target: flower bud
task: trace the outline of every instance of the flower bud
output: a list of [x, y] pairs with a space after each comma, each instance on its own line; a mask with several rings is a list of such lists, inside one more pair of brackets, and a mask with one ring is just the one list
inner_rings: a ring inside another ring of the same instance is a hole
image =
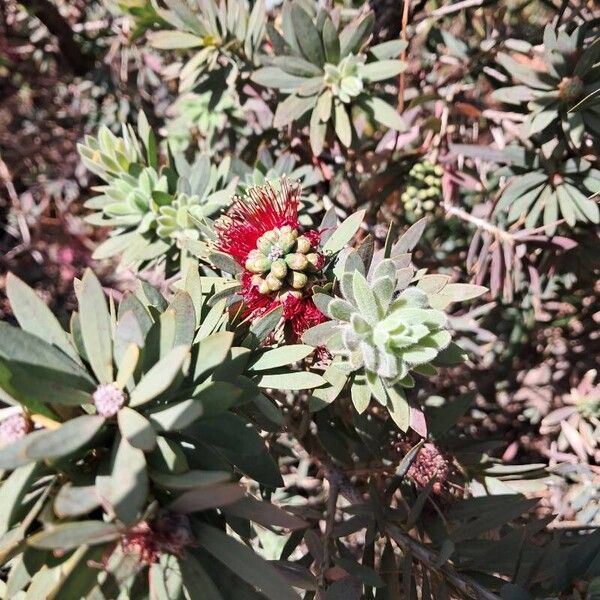
[[268, 258], [264, 256], [262, 256], [255, 258], [248, 258], [245, 263], [245, 268], [253, 273], [263, 273], [269, 270], [271, 263]]
[[300, 236], [296, 241], [296, 249], [298, 253], [307, 254], [311, 250], [312, 246], [309, 239], [304, 236]]
[[102, 384], [98, 386], [92, 396], [98, 415], [99, 415], [105, 418], [110, 418], [116, 415], [120, 409], [124, 404], [126, 399], [125, 394], [121, 388], [115, 383], [111, 383], [109, 384]]
[[308, 263], [307, 259], [305, 255], [300, 253], [291, 253], [293, 254], [288, 254], [285, 258], [286, 263], [292, 270], [297, 271], [302, 271], [307, 267]]
[[435, 207], [435, 202], [432, 200], [428, 200], [423, 203], [423, 207], [425, 210], [432, 211]]
[[282, 288], [283, 282], [272, 273], [269, 273], [265, 280], [268, 287], [269, 291], [277, 291]]
[[308, 262], [307, 269], [312, 272], [318, 270], [322, 265], [323, 260], [321, 256], [317, 253], [313, 253], [307, 254], [306, 258]]
[[296, 231], [287, 232], [282, 234], [279, 239], [278, 244], [281, 248], [284, 254], [288, 253], [293, 247], [296, 241], [297, 233]]
[[287, 275], [287, 280], [291, 287], [297, 290], [302, 289], [306, 285], [308, 281], [308, 277], [303, 273], [296, 271], [292, 271]]
[[282, 259], [278, 259], [272, 263], [271, 268], [271, 274], [280, 279], [282, 279], [286, 276], [288, 269], [285, 260]]

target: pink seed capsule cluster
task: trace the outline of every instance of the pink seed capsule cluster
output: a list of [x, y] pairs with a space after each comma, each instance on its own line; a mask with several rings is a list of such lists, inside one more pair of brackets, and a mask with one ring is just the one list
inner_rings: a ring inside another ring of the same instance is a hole
[[4, 419], [0, 423], [0, 446], [4, 446], [13, 443], [22, 438], [32, 430], [32, 422], [22, 413], [16, 413]]

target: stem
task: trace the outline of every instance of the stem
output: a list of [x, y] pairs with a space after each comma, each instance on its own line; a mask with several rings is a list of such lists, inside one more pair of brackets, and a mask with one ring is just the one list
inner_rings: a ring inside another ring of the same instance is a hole
[[[407, 43], [407, 31], [410, 4], [410, 0], [404, 0], [402, 18], [401, 39]], [[399, 113], [402, 113], [404, 109], [405, 77], [405, 70], [400, 75], [399, 83], [398, 102], [398, 109]], [[406, 63], [407, 49], [403, 49], [401, 56], [401, 60]]]
[[329, 493], [327, 501], [327, 508], [325, 525], [325, 529], [322, 537], [323, 555], [318, 574], [318, 588], [315, 600], [319, 600], [325, 591], [326, 586], [325, 573], [329, 567], [330, 558], [329, 553], [329, 548], [335, 522], [335, 518], [337, 507], [337, 502], [340, 492], [338, 484], [335, 478], [328, 478], [329, 484]]

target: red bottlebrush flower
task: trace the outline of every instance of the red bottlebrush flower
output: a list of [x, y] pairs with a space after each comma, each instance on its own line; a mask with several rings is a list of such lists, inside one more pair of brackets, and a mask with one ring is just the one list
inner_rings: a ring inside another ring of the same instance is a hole
[[214, 224], [217, 235], [216, 249], [233, 257], [243, 269], [241, 279], [243, 299], [247, 309], [243, 317], [255, 320], [276, 307], [283, 306], [283, 320], [290, 325], [292, 337], [297, 340], [305, 330], [326, 319], [314, 305], [311, 291], [325, 260], [319, 249], [320, 233], [314, 230], [301, 233], [298, 218], [298, 209], [301, 192], [300, 184], [283, 179], [277, 187], [268, 184], [250, 189], [245, 197], [236, 197], [231, 208]]
[[161, 554], [166, 553], [182, 557], [185, 547], [195, 545], [195, 540], [193, 536], [189, 519], [185, 514], [165, 512], [160, 514], [152, 522], [140, 521], [125, 533], [121, 540], [121, 548], [125, 554], [133, 554], [137, 556], [140, 562], [150, 565], [158, 560]]

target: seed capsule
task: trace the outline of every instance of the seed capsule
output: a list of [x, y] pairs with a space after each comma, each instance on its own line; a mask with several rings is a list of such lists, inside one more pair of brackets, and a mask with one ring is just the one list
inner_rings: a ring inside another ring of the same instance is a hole
[[307, 254], [311, 249], [311, 244], [308, 238], [304, 236], [300, 236], [296, 241], [296, 251], [303, 254]]
[[253, 273], [263, 273], [268, 271], [271, 265], [271, 263], [267, 257], [263, 256], [262, 257], [252, 258], [248, 258], [245, 263], [246, 269]]
[[308, 262], [307, 269], [312, 272], [316, 271], [321, 265], [322, 258], [319, 254], [312, 252], [314, 253], [306, 254], [306, 258]]
[[286, 263], [283, 259], [278, 259], [272, 263], [271, 268], [271, 274], [280, 279], [282, 279], [286, 276], [288, 269]]
[[291, 269], [295, 271], [302, 271], [307, 267], [308, 263], [307, 259], [305, 255], [300, 253], [294, 253], [286, 255], [285, 259], [288, 266]]
[[306, 285], [308, 281], [308, 277], [303, 273], [297, 271], [293, 271], [288, 273], [287, 280], [291, 287], [297, 290], [302, 289]]
[[281, 280], [276, 277], [273, 273], [269, 273], [266, 278], [266, 283], [270, 291], [277, 291], [282, 288], [283, 283]]

